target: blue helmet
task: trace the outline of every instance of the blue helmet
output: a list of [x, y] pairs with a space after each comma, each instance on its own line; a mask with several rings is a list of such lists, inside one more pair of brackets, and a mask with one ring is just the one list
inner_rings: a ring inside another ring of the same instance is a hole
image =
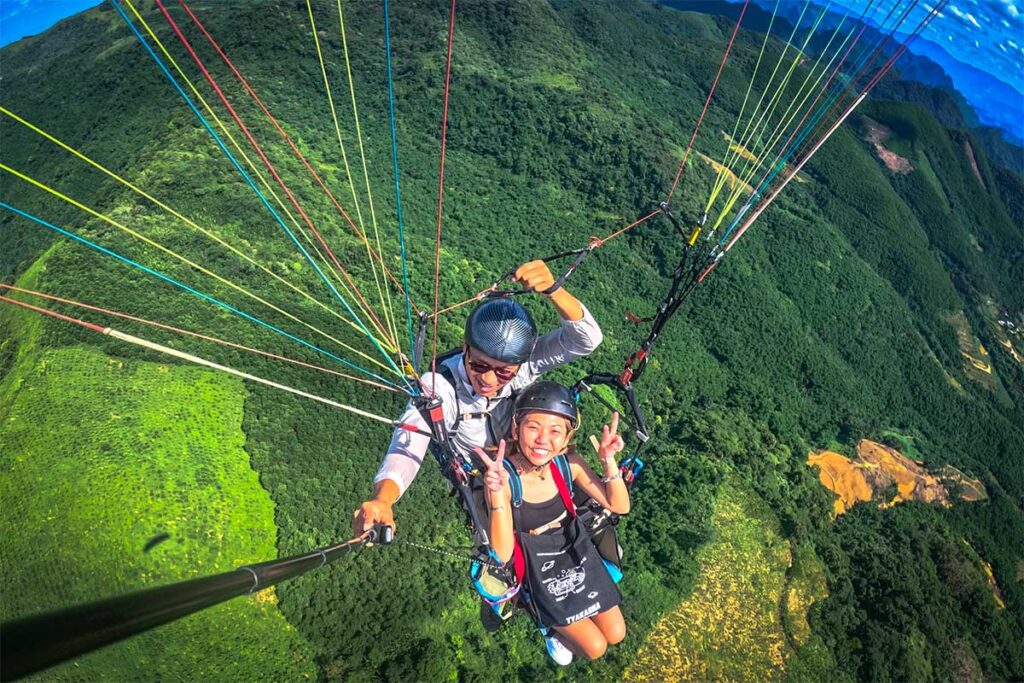
[[522, 305], [510, 298], [493, 298], [485, 301], [477, 306], [468, 317], [465, 328], [465, 343], [470, 347], [494, 359], [514, 365], [518, 365], [527, 361], [532, 353], [538, 337], [535, 324], [529, 313]]

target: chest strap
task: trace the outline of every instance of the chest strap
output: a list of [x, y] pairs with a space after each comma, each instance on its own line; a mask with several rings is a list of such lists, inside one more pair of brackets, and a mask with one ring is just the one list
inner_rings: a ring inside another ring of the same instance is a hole
[[[549, 461], [549, 469], [565, 509], [559, 517], [546, 525], [530, 531], [520, 531], [522, 525], [521, 508], [523, 501], [521, 479], [515, 467], [507, 457], [503, 462], [508, 473], [513, 507], [512, 511], [515, 529], [521, 533], [538, 534], [555, 527], [567, 517], [576, 518], [577, 512], [572, 497], [572, 479], [570, 466], [566, 454], [561, 454]], [[513, 571], [517, 581], [522, 584], [526, 571], [525, 556], [517, 534], [515, 536], [512, 561]]]

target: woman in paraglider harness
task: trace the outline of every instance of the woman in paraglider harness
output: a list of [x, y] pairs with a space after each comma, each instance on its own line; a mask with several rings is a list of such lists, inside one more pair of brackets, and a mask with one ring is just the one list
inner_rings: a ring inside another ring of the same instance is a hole
[[557, 663], [567, 665], [575, 652], [592, 660], [601, 657], [609, 645], [621, 642], [625, 635], [625, 625], [620, 606], [621, 596], [609, 571], [580, 520], [572, 500], [572, 487], [576, 485], [607, 510], [622, 516], [630, 510], [629, 495], [615, 456], [623, 447], [623, 440], [617, 433], [618, 415], [604, 429], [597, 453], [605, 474], [600, 476], [568, 446], [580, 422], [573, 392], [555, 382], [536, 382], [516, 399], [510, 448], [502, 441], [494, 458], [481, 451], [477, 453], [487, 468], [484, 479], [488, 509], [491, 544], [499, 562], [510, 563], [521, 586], [518, 598], [536, 620], [547, 638], [548, 652]]

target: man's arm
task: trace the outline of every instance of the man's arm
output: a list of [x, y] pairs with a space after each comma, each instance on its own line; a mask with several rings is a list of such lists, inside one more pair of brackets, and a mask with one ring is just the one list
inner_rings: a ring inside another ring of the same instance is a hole
[[[411, 401], [398, 421], [419, 431], [401, 428], [395, 429], [390, 445], [375, 478], [374, 496], [357, 509], [353, 516], [353, 533], [358, 536], [378, 524], [385, 524], [394, 528], [393, 506], [416, 477], [430, 444], [430, 427]], [[450, 427], [458, 411], [455, 389], [439, 375], [428, 373], [421, 378], [421, 385], [437, 393], [443, 401], [446, 425]]]
[[[540, 260], [536, 260], [521, 265], [515, 272], [514, 279], [522, 284], [527, 288], [541, 294], [554, 285], [555, 279], [546, 263]], [[575, 322], [581, 320], [584, 316], [584, 310], [580, 302], [562, 286], [550, 295], [545, 295], [554, 306], [562, 319]]]
[[[562, 286], [550, 295], [546, 296], [558, 312], [561, 319], [560, 328], [541, 337], [538, 341], [530, 359], [520, 371], [518, 382], [530, 383], [540, 375], [558, 366], [588, 355], [596, 349], [603, 340], [603, 334], [596, 321], [583, 304]], [[554, 285], [554, 278], [544, 261], [532, 261], [521, 266], [516, 270], [515, 279], [535, 291], [542, 292]]]

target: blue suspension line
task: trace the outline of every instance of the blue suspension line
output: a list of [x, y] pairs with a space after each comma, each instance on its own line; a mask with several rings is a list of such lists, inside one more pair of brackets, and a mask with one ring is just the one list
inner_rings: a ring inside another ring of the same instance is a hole
[[[762, 195], [764, 191], [785, 167], [787, 163], [810, 135], [835, 103], [851, 84], [851, 78], [840, 71], [836, 75], [838, 83], [792, 141], [764, 179], [755, 189], [730, 223], [728, 228], [719, 241], [719, 245], [725, 244], [748, 211]], [[861, 52], [852, 73], [857, 74], [863, 69], [883, 43], [894, 35], [896, 30], [904, 22], [917, 1], [915, 0], [907, 6], [888, 35], [881, 38], [871, 46], [866, 46]], [[883, 27], [900, 3], [895, 3], [880, 24]]]
[[401, 387], [334, 354], [258, 318], [193, 288], [177, 280], [95, 243], [79, 235], [54, 225], [42, 219], [23, 211], [0, 200], [0, 207], [33, 221], [60, 234], [73, 239], [95, 250], [110, 256], [122, 262], [145, 272], [257, 324], [320, 353], [376, 380], [401, 391]]
[[116, 0], [109, 0], [136, 37], [197, 117], [225, 155], [257, 195], [263, 204], [277, 221], [300, 252], [319, 275], [355, 322], [391, 367], [403, 380], [407, 387], [411, 388], [389, 354], [385, 352], [346, 301], [297, 239], [239, 163], [164, 64], [130, 19]]

